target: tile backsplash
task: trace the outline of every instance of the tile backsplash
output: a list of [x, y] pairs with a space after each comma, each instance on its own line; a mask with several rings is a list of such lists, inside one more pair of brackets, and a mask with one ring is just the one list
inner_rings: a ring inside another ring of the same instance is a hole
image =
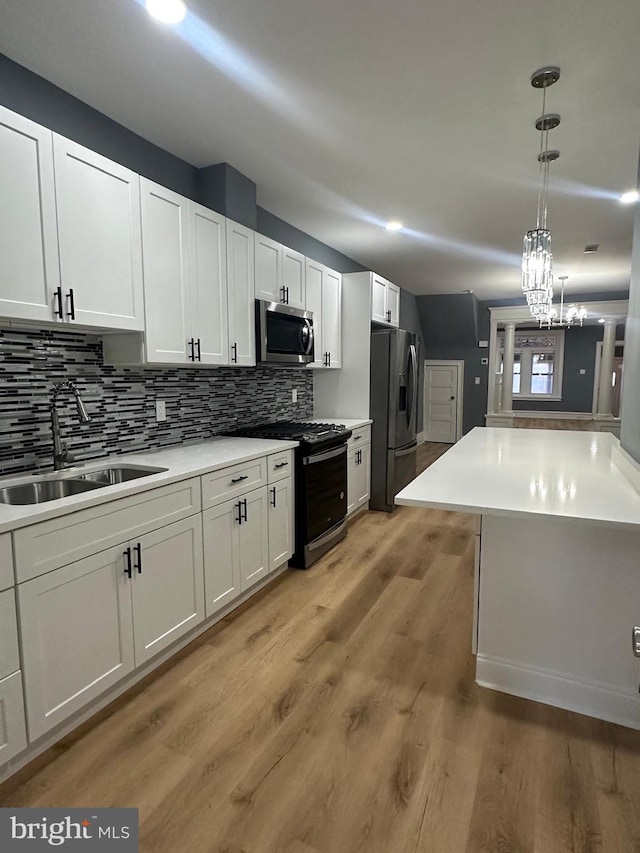
[[[272, 420], [311, 418], [313, 410], [313, 376], [309, 370], [258, 366], [254, 368], [116, 368], [103, 364], [102, 341], [98, 336], [78, 332], [0, 328], [0, 475], [41, 467], [50, 467], [52, 452], [49, 407], [50, 390], [55, 383], [69, 379], [76, 384], [91, 416], [90, 423], [80, 425], [72, 398], [65, 394], [59, 398], [58, 406], [62, 436], [77, 461], [205, 439], [241, 426]], [[167, 421], [157, 423], [155, 417], [155, 400], [165, 400]], [[291, 402], [293, 388], [298, 391], [298, 403]]]

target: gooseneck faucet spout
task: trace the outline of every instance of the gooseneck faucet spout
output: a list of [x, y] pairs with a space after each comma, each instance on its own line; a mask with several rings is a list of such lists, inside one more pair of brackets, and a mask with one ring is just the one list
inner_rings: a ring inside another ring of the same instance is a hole
[[74, 396], [79, 418], [81, 422], [85, 423], [91, 420], [84, 403], [82, 400], [78, 390], [72, 381], [57, 383], [52, 389], [50, 406], [52, 434], [53, 438], [53, 464], [54, 470], [59, 470], [65, 467], [66, 462], [69, 460], [69, 453], [65, 444], [61, 441], [59, 420], [56, 406], [59, 395], [64, 391], [70, 391]]

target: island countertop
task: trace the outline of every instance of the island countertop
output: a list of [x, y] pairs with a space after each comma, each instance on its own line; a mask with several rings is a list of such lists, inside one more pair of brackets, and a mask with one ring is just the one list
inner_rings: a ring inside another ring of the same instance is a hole
[[395, 504], [502, 516], [531, 517], [545, 516], [610, 525], [640, 527], [640, 493], [614, 460], [620, 452], [618, 439], [610, 433], [492, 428], [475, 428], [407, 486], [396, 497]]

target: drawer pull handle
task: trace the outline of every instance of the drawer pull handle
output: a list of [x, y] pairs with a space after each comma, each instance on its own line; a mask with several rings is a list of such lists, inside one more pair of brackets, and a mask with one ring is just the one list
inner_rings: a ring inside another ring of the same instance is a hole
[[234, 484], [245, 480], [248, 479], [248, 475], [243, 475], [243, 476], [232, 478], [231, 482], [234, 483]]
[[362, 435], [356, 435], [358, 436], [353, 436], [353, 440], [356, 441], [361, 439], [362, 437]]
[[279, 469], [288, 466], [289, 463], [287, 462], [282, 462], [277, 464], [273, 467], [276, 469]]
[[124, 569], [124, 573], [130, 578], [132, 578], [132, 569], [131, 552], [131, 548], [127, 547], [123, 553], [123, 554], [126, 559], [126, 565]]

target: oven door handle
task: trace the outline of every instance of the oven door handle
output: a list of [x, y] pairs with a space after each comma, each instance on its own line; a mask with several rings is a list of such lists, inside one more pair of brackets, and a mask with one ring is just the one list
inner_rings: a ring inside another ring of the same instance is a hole
[[347, 447], [346, 443], [336, 448], [330, 450], [319, 454], [304, 457], [303, 464], [308, 465], [319, 463], [341, 455], [346, 455], [347, 451]]

